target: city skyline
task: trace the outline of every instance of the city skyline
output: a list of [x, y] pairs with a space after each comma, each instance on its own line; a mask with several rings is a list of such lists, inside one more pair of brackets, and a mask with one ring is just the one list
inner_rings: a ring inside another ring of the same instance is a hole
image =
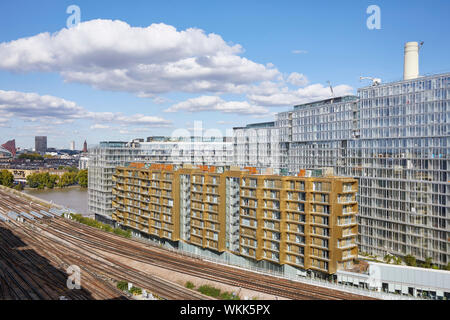
[[[280, 4], [248, 2], [237, 7], [237, 3], [215, 4], [203, 2], [192, 4], [177, 3], [175, 11], [173, 5], [137, 2], [131, 7], [121, 4], [78, 2], [82, 22], [75, 28], [67, 29], [66, 22], [71, 14], [65, 13], [71, 2], [19, 3], [1, 4], [0, 58], [0, 134], [4, 141], [15, 139], [18, 147], [31, 149], [36, 135], [47, 135], [49, 147], [66, 148], [71, 140], [80, 146], [86, 138], [92, 145], [104, 140], [128, 141], [133, 138], [160, 135], [170, 136], [175, 129], [192, 127], [195, 120], [203, 121], [205, 128], [217, 128], [225, 134], [226, 129], [255, 122], [274, 121], [274, 114], [288, 110], [294, 105], [330, 97], [329, 80], [336, 96], [356, 93], [357, 88], [371, 84], [359, 81], [359, 76], [373, 76], [388, 82], [401, 79], [403, 64], [402, 45], [408, 41], [425, 41], [421, 54], [420, 74], [441, 73], [450, 70], [445, 54], [449, 45], [439, 37], [439, 31], [448, 28], [449, 21], [444, 19], [449, 3], [436, 3], [431, 7], [417, 1], [402, 3], [377, 2], [381, 12], [381, 29], [369, 30], [366, 24], [369, 2], [338, 4], [325, 2], [318, 4], [295, 3], [287, 1]], [[419, 14], [424, 17], [411, 26], [406, 19]], [[154, 66], [161, 67], [155, 77]], [[31, 56], [31, 47], [38, 53]], [[170, 45], [161, 39], [171, 39]], [[19, 10], [24, 5], [29, 10]], [[92, 66], [94, 72], [85, 66]], [[102, 55], [105, 50], [110, 54]]]

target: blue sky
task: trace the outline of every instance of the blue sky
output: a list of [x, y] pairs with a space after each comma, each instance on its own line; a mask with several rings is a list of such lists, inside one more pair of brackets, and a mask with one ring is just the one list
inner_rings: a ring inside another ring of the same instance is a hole
[[[420, 53], [420, 74], [441, 73], [450, 71], [448, 32], [450, 1], [169, 1], [15, 1], [0, 3], [0, 143], [15, 138], [19, 147], [34, 147], [34, 135], [47, 135], [49, 147], [67, 148], [73, 139], [79, 149], [86, 138], [90, 145], [103, 140], [125, 140], [153, 135], [170, 135], [176, 128], [191, 128], [196, 120], [203, 121], [203, 128], [218, 128], [225, 134], [226, 129], [255, 122], [272, 120], [275, 112], [287, 110], [294, 104], [329, 97], [327, 81], [331, 82], [337, 94], [356, 93], [356, 88], [369, 84], [358, 80], [360, 75], [379, 77], [385, 82], [400, 80], [403, 72], [403, 44], [408, 41], [425, 41]], [[75, 28], [65, 33], [68, 5], [79, 5], [81, 12], [81, 31]], [[378, 5], [381, 11], [381, 30], [369, 30], [366, 25], [368, 5]], [[48, 39], [37, 36], [47, 32]], [[203, 29], [200, 34], [189, 28]]]

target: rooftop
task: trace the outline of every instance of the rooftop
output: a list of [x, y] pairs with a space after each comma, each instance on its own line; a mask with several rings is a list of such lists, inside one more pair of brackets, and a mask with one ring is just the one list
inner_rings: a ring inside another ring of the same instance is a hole
[[419, 80], [431, 80], [432, 78], [436, 78], [440, 77], [445, 76], [449, 77], [448, 81], [450, 81], [450, 72], [445, 72], [447, 73], [433, 74], [428, 74], [420, 76], [417, 78], [406, 80], [400, 79], [402, 80], [388, 82], [379, 84], [375, 86], [371, 85], [358, 88], [358, 91], [385, 87], [394, 85], [405, 84], [415, 82]]
[[294, 110], [311, 107], [317, 107], [315, 106], [330, 104], [335, 103], [339, 103], [358, 100], [357, 99], [359, 98], [357, 96], [350, 95], [344, 96], [326, 99], [312, 102], [303, 104], [297, 105], [294, 106]]
[[266, 128], [275, 127], [275, 122], [273, 121], [269, 122], [264, 122], [258, 123], [248, 124], [244, 127], [233, 127], [233, 129], [243, 129], [260, 128]]

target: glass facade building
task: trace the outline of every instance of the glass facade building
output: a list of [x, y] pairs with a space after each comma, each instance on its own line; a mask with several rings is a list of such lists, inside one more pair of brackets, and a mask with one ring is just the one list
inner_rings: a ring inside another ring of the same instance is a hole
[[448, 171], [450, 163], [450, 125], [448, 121], [450, 116], [450, 74], [442, 74], [359, 89], [359, 113], [360, 139], [350, 141], [348, 149], [351, 170], [350, 174], [360, 178], [360, 214], [359, 218], [360, 238], [359, 243], [361, 251], [372, 252], [381, 255], [388, 252], [402, 255], [411, 254], [421, 260], [431, 256], [434, 262], [445, 266], [449, 261], [449, 213], [450, 195]]
[[141, 142], [136, 140], [131, 142], [102, 142], [93, 148], [89, 148], [88, 175], [88, 208], [91, 213], [94, 213], [97, 220], [109, 223], [114, 222], [111, 218], [113, 212], [112, 201], [113, 197], [112, 192], [112, 188], [113, 184], [112, 177], [116, 167], [121, 166], [134, 161], [163, 164], [167, 163], [174, 164], [185, 164], [228, 166], [232, 164], [233, 156], [233, 150], [231, 138], [217, 137], [187, 137], [172, 141], [168, 138], [164, 141]]
[[359, 251], [382, 256], [388, 253], [404, 256], [410, 254], [421, 260], [431, 256], [433, 263], [443, 266], [449, 263], [449, 219], [448, 214], [450, 199], [449, 170], [450, 128], [450, 74], [446, 73], [372, 86], [358, 89], [358, 96], [348, 96], [324, 100], [297, 106], [291, 111], [279, 113], [274, 126], [279, 130], [279, 142], [280, 153], [278, 166], [292, 175], [296, 174], [302, 169], [332, 167], [336, 175], [355, 177], [359, 179], [359, 200], [360, 209], [358, 217], [359, 231]]
[[102, 142], [98, 145], [89, 149], [88, 172], [88, 210], [95, 214], [95, 219], [107, 223], [111, 223], [111, 216], [114, 210], [112, 206], [112, 201], [113, 197], [112, 192], [113, 183], [112, 178], [116, 167], [123, 165], [138, 158], [139, 150], [125, 142]]
[[278, 135], [279, 131], [274, 122], [267, 122], [263, 123], [250, 124], [245, 127], [237, 127], [233, 128], [233, 161], [235, 166], [251, 166], [259, 169], [266, 168], [273, 168], [275, 173], [279, 173], [280, 165], [279, 167], [280, 160], [279, 139]]

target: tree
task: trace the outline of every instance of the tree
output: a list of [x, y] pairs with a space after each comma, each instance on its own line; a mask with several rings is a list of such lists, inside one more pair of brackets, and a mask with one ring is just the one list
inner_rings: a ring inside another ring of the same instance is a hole
[[86, 169], [79, 171], [76, 180], [77, 178], [78, 183], [81, 187], [86, 188], [88, 185], [88, 170]]
[[58, 183], [58, 187], [63, 187], [75, 184], [77, 181], [77, 174], [74, 172], [65, 172], [59, 179]]
[[14, 189], [19, 190], [17, 191], [22, 191], [24, 188], [22, 184], [20, 183], [18, 183], [15, 187], [14, 185]]
[[427, 257], [425, 260], [425, 261], [421, 266], [421, 267], [426, 268], [431, 268], [433, 264], [432, 263], [432, 259], [431, 257]]
[[416, 266], [416, 258], [414, 256], [410, 255], [406, 255], [404, 258], [405, 263], [409, 266]]
[[21, 154], [17, 157], [20, 159], [39, 160], [43, 160], [44, 158], [44, 157], [36, 153], [28, 153], [26, 154]]
[[7, 170], [5, 169], [0, 172], [0, 184], [8, 187], [12, 187], [14, 182], [14, 175]]
[[68, 172], [73, 172], [78, 173], [79, 170], [78, 169], [76, 166], [69, 166], [71, 167], [66, 167], [66, 170], [70, 171]]
[[50, 189], [54, 187], [59, 178], [58, 175], [51, 175], [47, 172], [43, 173], [34, 173], [28, 176], [27, 177], [27, 181], [28, 185], [32, 188], [44, 189], [45, 187], [50, 188]]
[[123, 291], [128, 290], [128, 282], [124, 281], [119, 281], [117, 284], [117, 288]]
[[31, 188], [36, 188], [40, 185], [39, 184], [38, 178], [36, 173], [32, 173], [34, 174], [31, 174], [26, 177], [27, 183]]
[[134, 287], [134, 286], [128, 291], [134, 295], [141, 295], [142, 293], [142, 289], [137, 287]]

